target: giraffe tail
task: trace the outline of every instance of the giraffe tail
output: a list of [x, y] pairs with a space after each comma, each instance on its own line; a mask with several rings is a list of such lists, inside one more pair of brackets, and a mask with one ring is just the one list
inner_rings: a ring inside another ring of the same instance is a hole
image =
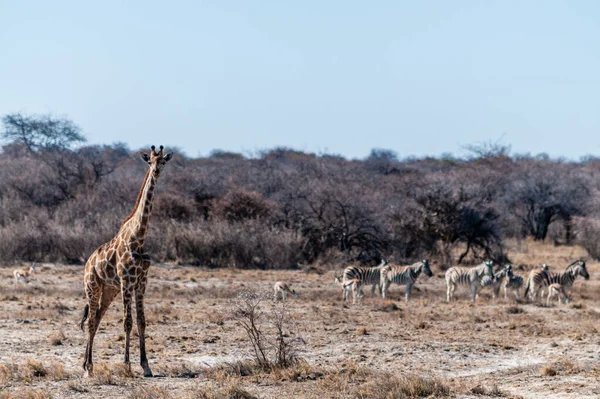
[[82, 320], [80, 324], [80, 327], [83, 332], [84, 329], [84, 325], [86, 320], [87, 320], [89, 312], [89, 304], [86, 304], [83, 310]]

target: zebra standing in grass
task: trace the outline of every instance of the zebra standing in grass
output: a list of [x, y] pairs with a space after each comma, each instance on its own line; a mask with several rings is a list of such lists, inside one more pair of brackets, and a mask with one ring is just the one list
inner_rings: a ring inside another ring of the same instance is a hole
[[563, 289], [566, 296], [568, 296], [570, 290], [574, 283], [577, 276], [582, 276], [585, 280], [589, 280], [589, 275], [586, 268], [585, 262], [582, 260], [577, 260], [569, 265], [564, 272], [548, 273], [548, 285], [555, 284], [560, 284]]
[[[513, 274], [512, 269], [512, 265], [508, 265], [510, 269], [508, 273], [507, 272], [507, 277], [504, 284], [504, 295], [505, 301], [507, 298], [507, 293], [510, 288], [517, 299], [519, 296], [519, 292], [523, 285], [524, 280], [522, 276], [517, 275]], [[547, 265], [543, 265], [547, 269]]]
[[564, 272], [550, 272], [547, 270], [542, 270], [541, 273], [535, 270], [531, 272], [526, 286], [525, 295], [530, 291], [530, 297], [533, 301], [537, 298], [538, 288], [542, 291], [548, 286], [556, 283], [561, 285], [567, 295], [577, 276], [581, 276], [586, 280], [590, 279], [586, 267], [584, 260], [577, 260], [569, 265]]
[[447, 287], [447, 303], [452, 299], [456, 285], [471, 285], [471, 296], [472, 302], [475, 302], [477, 294], [478, 287], [485, 276], [489, 276], [493, 280], [495, 279], [493, 269], [493, 261], [486, 261], [480, 265], [472, 268], [454, 266], [448, 269], [445, 275]]
[[[379, 291], [381, 294], [381, 270], [388, 262], [382, 259], [380, 264], [375, 267], [349, 266], [344, 270], [343, 281], [346, 281], [355, 279], [359, 279], [362, 285], [372, 284], [372, 298], [375, 294], [375, 287], [378, 286]], [[344, 289], [343, 300], [346, 300], [347, 295]]]
[[386, 297], [387, 290], [392, 283], [402, 285], [402, 284], [406, 285], [405, 301], [408, 302], [410, 298], [412, 288], [417, 279], [422, 272], [429, 277], [434, 276], [430, 269], [430, 266], [427, 260], [423, 260], [410, 266], [402, 266], [388, 265], [382, 268], [381, 273], [381, 286], [382, 298]]
[[512, 275], [512, 265], [506, 265], [499, 269], [494, 272], [493, 276], [483, 276], [480, 282], [482, 287], [492, 286], [492, 296], [495, 300], [499, 295], [500, 289], [503, 284], [509, 279], [509, 275]]
[[538, 293], [541, 293], [543, 297], [543, 289], [548, 285], [548, 277], [550, 273], [548, 264], [542, 264], [539, 268], [535, 268], [530, 272], [526, 282], [526, 285], [523, 297], [526, 297], [529, 292], [530, 300], [534, 301], [537, 297]]

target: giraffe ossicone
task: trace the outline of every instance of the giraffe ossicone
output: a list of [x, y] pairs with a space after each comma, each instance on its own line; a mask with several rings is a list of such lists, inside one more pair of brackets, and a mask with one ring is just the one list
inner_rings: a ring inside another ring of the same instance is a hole
[[87, 318], [88, 326], [88, 337], [83, 367], [87, 375], [93, 375], [93, 363], [92, 359], [93, 343], [99, 324], [111, 303], [120, 291], [124, 309], [123, 325], [125, 332], [125, 347], [124, 362], [130, 369], [130, 337], [133, 324], [132, 311], [132, 303], [135, 299], [137, 325], [140, 344], [140, 364], [143, 369], [145, 378], [153, 375], [148, 363], [145, 347], [145, 329], [146, 325], [143, 305], [148, 271], [151, 263], [149, 255], [144, 251], [144, 246], [155, 189], [159, 176], [165, 165], [172, 157], [172, 153], [165, 154], [162, 144], [157, 152], [153, 145], [149, 154], [142, 152], [141, 157], [149, 166], [132, 212], [123, 222], [115, 237], [95, 250], [88, 259], [85, 267], [84, 286], [87, 302], [84, 308], [81, 326], [82, 331]]

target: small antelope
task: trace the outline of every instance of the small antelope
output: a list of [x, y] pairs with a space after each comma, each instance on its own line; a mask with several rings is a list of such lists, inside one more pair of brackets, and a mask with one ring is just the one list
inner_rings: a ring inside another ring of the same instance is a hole
[[564, 289], [561, 284], [556, 283], [548, 285], [548, 289], [547, 306], [549, 306], [550, 300], [555, 297], [559, 299], [558, 300], [559, 306], [561, 302], [561, 299], [563, 303], [567, 303], [569, 301], [569, 297]]
[[353, 295], [353, 304], [356, 304], [357, 300], [360, 300], [364, 295], [362, 288], [362, 284], [361, 280], [357, 278], [343, 281], [341, 281], [339, 277], [335, 277], [335, 282], [341, 286], [343, 290], [343, 300], [345, 301], [348, 296], [348, 292], [351, 291]]
[[37, 270], [35, 265], [31, 265], [29, 269], [21, 268], [14, 270], [13, 275], [16, 283], [17, 282], [29, 282], [29, 279], [33, 273]]
[[299, 297], [299, 294], [294, 291], [296, 290], [291, 289], [285, 282], [279, 281], [274, 284], [274, 300], [277, 301], [279, 296], [279, 293], [281, 293], [282, 300], [285, 301], [287, 297], [287, 293], [289, 293], [295, 296], [295, 297]]

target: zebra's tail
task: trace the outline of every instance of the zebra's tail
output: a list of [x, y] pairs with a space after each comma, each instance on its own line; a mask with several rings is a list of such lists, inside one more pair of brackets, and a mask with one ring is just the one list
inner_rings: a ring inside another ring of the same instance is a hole
[[89, 304], [86, 304], [83, 310], [82, 321], [81, 319], [80, 327], [83, 332], [84, 329], [84, 325], [86, 320], [87, 320], [89, 313]]

